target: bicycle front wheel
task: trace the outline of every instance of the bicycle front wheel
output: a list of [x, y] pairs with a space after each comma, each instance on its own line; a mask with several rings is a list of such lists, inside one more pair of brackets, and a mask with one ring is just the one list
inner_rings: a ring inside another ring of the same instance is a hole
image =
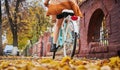
[[70, 23], [72, 22], [68, 23], [66, 28], [64, 38], [65, 38], [64, 49], [64, 56], [70, 56], [72, 59], [74, 57], [76, 49], [77, 38], [77, 34], [78, 33], [74, 32], [74, 28], [72, 23]]

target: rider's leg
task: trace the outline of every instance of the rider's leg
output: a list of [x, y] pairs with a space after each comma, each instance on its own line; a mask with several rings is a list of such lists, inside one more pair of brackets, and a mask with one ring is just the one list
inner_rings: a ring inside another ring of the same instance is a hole
[[57, 19], [55, 28], [53, 40], [53, 43], [56, 44], [58, 38], [59, 32], [60, 29], [63, 21], [63, 17], [62, 19]]
[[51, 49], [51, 53], [52, 52], [56, 51], [56, 44], [58, 39], [59, 31], [61, 27], [63, 20], [63, 18], [59, 19], [57, 19], [56, 22], [55, 29], [53, 35], [53, 44]]

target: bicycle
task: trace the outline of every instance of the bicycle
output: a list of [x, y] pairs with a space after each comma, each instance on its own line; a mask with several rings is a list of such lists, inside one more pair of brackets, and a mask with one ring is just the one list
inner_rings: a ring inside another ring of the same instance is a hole
[[[66, 9], [62, 11], [61, 16], [62, 14], [64, 19], [61, 27], [61, 28], [59, 32], [59, 38], [58, 36], [57, 46], [59, 47], [63, 47], [64, 56], [70, 56], [72, 59], [74, 57], [76, 49], [76, 45], [77, 39], [79, 35], [79, 26], [77, 21], [79, 20], [79, 17], [74, 15], [74, 14], [73, 10], [68, 10]], [[55, 57], [55, 53], [58, 51], [54, 51], [56, 52], [53, 52], [53, 60]]]

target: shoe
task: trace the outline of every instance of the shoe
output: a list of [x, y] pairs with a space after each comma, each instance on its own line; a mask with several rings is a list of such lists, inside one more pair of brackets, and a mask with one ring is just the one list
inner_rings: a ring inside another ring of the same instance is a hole
[[57, 48], [56, 49], [56, 44], [52, 44], [50, 51], [51, 52], [56, 52]]

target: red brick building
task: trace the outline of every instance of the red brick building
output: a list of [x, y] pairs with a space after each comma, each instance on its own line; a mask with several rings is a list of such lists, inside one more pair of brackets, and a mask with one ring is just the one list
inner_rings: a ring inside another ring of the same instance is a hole
[[81, 39], [80, 52], [79, 56], [86, 57], [86, 56], [89, 57], [95, 57], [104, 58], [118, 55], [117, 52], [119, 49], [120, 51], [120, 29], [119, 31], [120, 27], [120, 0], [88, 0], [84, 1], [81, 5], [79, 5], [81, 10], [83, 14], [83, 18], [81, 18], [80, 29], [80, 35]]

